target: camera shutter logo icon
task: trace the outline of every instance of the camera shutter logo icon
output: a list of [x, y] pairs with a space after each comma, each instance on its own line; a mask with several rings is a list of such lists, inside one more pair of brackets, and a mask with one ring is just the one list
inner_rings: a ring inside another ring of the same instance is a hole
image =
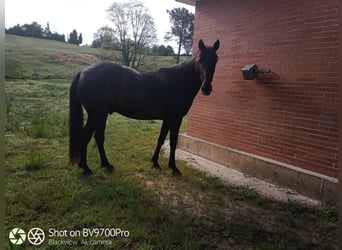
[[28, 232], [27, 237], [29, 242], [33, 245], [39, 245], [43, 243], [45, 239], [45, 235], [44, 231], [40, 228], [36, 228], [38, 227], [34, 228], [33, 228]]
[[24, 230], [20, 228], [13, 228], [9, 233], [9, 239], [12, 244], [16, 245], [20, 245], [24, 243], [26, 238], [26, 234]]

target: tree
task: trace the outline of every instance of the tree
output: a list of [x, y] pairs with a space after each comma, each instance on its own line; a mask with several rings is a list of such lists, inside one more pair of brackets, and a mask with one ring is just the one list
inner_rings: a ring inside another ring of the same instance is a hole
[[114, 30], [108, 26], [102, 26], [94, 35], [94, 39], [92, 43], [91, 47], [96, 48], [100, 48], [108, 50], [120, 50], [120, 46], [119, 46], [117, 38], [115, 37]]
[[64, 35], [60, 34], [56, 33], [58, 32], [54, 32], [51, 37], [52, 40], [61, 41], [61, 42], [65, 42], [65, 35], [63, 34]]
[[77, 32], [75, 29], [70, 33], [69, 37], [68, 42], [74, 44], [78, 45], [82, 43], [83, 42], [82, 33], [80, 33], [79, 37], [77, 33]]
[[152, 52], [154, 55], [165, 56], [170, 56], [174, 55], [174, 52], [172, 47], [168, 45], [166, 48], [164, 45], [159, 45], [161, 46], [154, 45], [152, 48]]
[[25, 24], [21, 26], [18, 23], [17, 25], [5, 30], [6, 34], [11, 34], [15, 35], [33, 37], [37, 38], [41, 38], [59, 41], [65, 42], [65, 36], [64, 34], [62, 35], [55, 32], [53, 33], [51, 32], [49, 22], [47, 22], [47, 26], [44, 30], [41, 25], [36, 22], [32, 22], [32, 24]]
[[165, 54], [165, 56], [173, 56], [174, 55], [174, 51], [172, 47], [169, 45], [166, 47]]
[[109, 20], [113, 22], [113, 27], [114, 35], [118, 41], [122, 57], [123, 64], [137, 69], [143, 63], [146, 47], [151, 46], [156, 40], [156, 31], [153, 18], [143, 3], [137, 0], [132, 0], [128, 2], [113, 3], [107, 10]]
[[8, 34], [23, 36], [25, 35], [25, 32], [22, 27], [18, 24], [17, 25], [5, 30], [5, 33]]
[[22, 27], [23, 32], [24, 30], [25, 36], [38, 38], [42, 38], [43, 34], [43, 29], [41, 25], [36, 22], [32, 22], [31, 24], [24, 24]]
[[52, 31], [51, 33], [49, 22], [47, 22], [47, 25], [45, 29], [44, 30], [43, 37], [47, 39], [51, 39], [52, 37]]
[[77, 31], [75, 29], [70, 33], [69, 37], [68, 42], [74, 44], [78, 44], [78, 38]]
[[80, 33], [78, 37], [78, 44], [82, 44], [83, 40], [82, 33]]
[[179, 63], [181, 48], [183, 48], [188, 55], [191, 51], [193, 38], [194, 24], [194, 14], [190, 12], [185, 8], [175, 8], [170, 11], [168, 9], [167, 12], [169, 15], [170, 21], [172, 24], [171, 31], [167, 33], [165, 37], [164, 37], [166, 41], [170, 41], [174, 36], [178, 40], [178, 44], [177, 63]]

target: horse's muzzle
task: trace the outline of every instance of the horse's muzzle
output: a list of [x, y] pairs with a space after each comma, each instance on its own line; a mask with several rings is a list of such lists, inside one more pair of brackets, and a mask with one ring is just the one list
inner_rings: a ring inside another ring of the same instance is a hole
[[207, 92], [202, 90], [202, 94], [206, 96], [208, 96], [212, 93], [211, 92]]
[[201, 88], [202, 94], [206, 96], [209, 96], [211, 94], [212, 88], [211, 84], [203, 84]]

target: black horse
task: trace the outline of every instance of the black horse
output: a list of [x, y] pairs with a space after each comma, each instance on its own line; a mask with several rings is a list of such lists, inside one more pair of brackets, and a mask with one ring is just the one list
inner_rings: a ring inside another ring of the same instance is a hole
[[[109, 162], [104, 151], [104, 135], [108, 113], [117, 112], [125, 116], [136, 119], [158, 119], [163, 121], [157, 145], [152, 159], [153, 167], [160, 168], [158, 161], [160, 150], [169, 131], [170, 131], [170, 148], [169, 165], [175, 175], [180, 174], [175, 162], [175, 153], [179, 130], [182, 120], [189, 110], [200, 87], [204, 95], [210, 95], [212, 88], [211, 84], [218, 58], [216, 52], [219, 47], [219, 40], [216, 41], [212, 47], [206, 46], [201, 39], [198, 45], [199, 50], [194, 57], [170, 68], [162, 68], [155, 72], [141, 73], [128, 67], [116, 64], [104, 62], [90, 66], [78, 73], [72, 82], [70, 90], [69, 147], [69, 161], [71, 165], [78, 164], [87, 176], [93, 173], [87, 164], [87, 146], [93, 134], [96, 140], [101, 160], [101, 166], [112, 170], [113, 166]], [[82, 104], [86, 110], [89, 117], [83, 129], [83, 117]]]

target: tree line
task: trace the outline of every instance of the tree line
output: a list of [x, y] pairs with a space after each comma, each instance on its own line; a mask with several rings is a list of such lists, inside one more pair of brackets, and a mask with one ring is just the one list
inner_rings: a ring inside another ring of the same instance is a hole
[[[111, 22], [111, 26], [107, 26], [101, 27], [94, 35], [94, 39], [90, 47], [119, 51], [121, 52], [122, 64], [136, 68], [146, 63], [146, 55], [158, 55], [169, 56], [175, 54], [171, 46], [157, 45], [157, 38], [154, 20], [148, 9], [143, 3], [138, 0], [131, 0], [127, 2], [113, 2], [106, 11], [108, 18]], [[173, 40], [177, 42], [178, 46], [177, 59], [178, 64], [182, 48], [188, 56], [191, 52], [194, 27], [194, 14], [183, 8], [175, 8], [172, 10], [167, 10], [170, 19], [171, 27], [171, 31], [167, 32], [164, 38], [166, 42]], [[6, 34], [10, 34], [55, 40], [65, 42], [65, 35], [50, 32], [49, 22], [44, 30], [36, 21], [31, 24], [17, 25], [6, 30]], [[82, 32], [78, 35], [75, 29], [68, 36], [68, 43], [78, 44], [82, 44]]]
[[62, 42], [66, 42], [70, 43], [79, 45], [83, 42], [82, 33], [78, 35], [76, 30], [74, 29], [69, 35], [67, 41], [66, 40], [66, 38], [64, 34], [60, 34], [56, 32], [52, 32], [50, 29], [49, 21], [44, 29], [39, 23], [35, 22], [30, 23], [32, 24], [27, 24], [27, 23], [23, 25], [18, 24], [5, 30], [5, 34], [9, 34], [21, 36], [31, 37], [43, 39], [53, 40]]

